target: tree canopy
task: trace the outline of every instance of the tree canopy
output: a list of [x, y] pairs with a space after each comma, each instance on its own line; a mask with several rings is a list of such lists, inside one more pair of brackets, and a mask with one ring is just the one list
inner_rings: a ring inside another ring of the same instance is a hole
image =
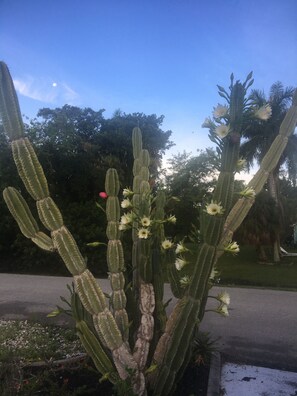
[[152, 160], [152, 177], [156, 177], [162, 156], [173, 144], [169, 139], [172, 132], [161, 130], [164, 116], [148, 115], [141, 113], [127, 114], [117, 110], [112, 117], [108, 119], [103, 118], [103, 109], [96, 111], [89, 108], [82, 108], [66, 105], [61, 108], [52, 109], [44, 108], [39, 111], [36, 119], [32, 120], [26, 127], [28, 136], [38, 150], [40, 160], [46, 169], [49, 180], [56, 195], [62, 195], [63, 199], [68, 198], [73, 201], [81, 201], [87, 199], [94, 198], [98, 192], [104, 190], [105, 171], [111, 166], [117, 169], [123, 188], [132, 184], [131, 173], [133, 159], [131, 138], [133, 127], [138, 126], [142, 129], [144, 145], [150, 152]]
[[[241, 147], [241, 153], [247, 161], [248, 168], [250, 168], [254, 161], [261, 162], [278, 133], [282, 122], [289, 107], [290, 107], [294, 92], [292, 87], [283, 87], [282, 83], [277, 82], [271, 86], [268, 98], [263, 91], [253, 90], [250, 98], [258, 108], [268, 103], [271, 108], [272, 113], [270, 118], [264, 122], [256, 119], [250, 124], [244, 135], [245, 140]], [[285, 222], [284, 217], [285, 210], [281, 196], [279, 181], [280, 171], [283, 166], [286, 176], [293, 186], [296, 186], [297, 170], [297, 134], [290, 135], [289, 141], [275, 169], [270, 173], [267, 186], [268, 191], [275, 204], [278, 219], [277, 223], [278, 225], [270, 235], [273, 241], [274, 251], [274, 262], [280, 261], [280, 242], [282, 229]], [[270, 214], [266, 213], [267, 218], [266, 223], [270, 221], [272, 222], [272, 218]], [[251, 217], [257, 208], [257, 203], [249, 215]], [[266, 212], [262, 212], [262, 219]], [[266, 222], [262, 222], [262, 226]], [[262, 228], [262, 236], [264, 231]]]
[[[135, 126], [139, 126], [142, 130], [144, 147], [149, 149], [152, 159], [151, 177], [156, 178], [163, 153], [174, 144], [170, 141], [171, 131], [163, 131], [162, 126], [164, 116], [148, 115], [141, 113], [127, 114], [117, 110], [111, 118], [103, 118], [104, 109], [96, 111], [90, 108], [82, 108], [66, 105], [60, 108], [51, 109], [47, 108], [40, 109], [36, 117], [25, 125], [27, 135], [35, 147], [40, 161], [45, 171], [51, 194], [62, 210], [65, 222], [74, 234], [82, 250], [89, 258], [90, 265], [95, 254], [90, 253], [87, 243], [95, 241], [105, 241], [106, 220], [103, 212], [96, 208], [95, 203], [99, 198], [98, 193], [105, 190], [105, 174], [107, 169], [111, 167], [116, 168], [119, 174], [121, 184], [123, 188], [131, 186], [133, 157], [132, 148], [132, 131]], [[0, 203], [1, 215], [0, 224], [0, 251], [7, 253], [10, 257], [14, 254], [21, 254], [23, 259], [18, 260], [25, 265], [30, 265], [33, 261], [41, 265], [49, 259], [45, 253], [33, 248], [30, 242], [20, 236], [15, 237], [18, 233], [1, 196]], [[11, 184], [23, 191], [24, 189], [16, 171], [8, 142], [0, 123], [0, 185], [2, 190]], [[99, 270], [105, 271], [105, 260], [102, 266]], [[105, 205], [101, 200], [100, 204]]]
[[192, 157], [190, 153], [183, 152], [172, 157], [169, 161], [169, 167], [166, 179], [166, 187], [170, 195], [177, 198], [179, 202], [175, 206], [175, 211], [177, 219], [177, 223], [175, 227], [175, 232], [183, 236], [190, 233], [192, 224], [199, 229], [199, 213], [201, 206], [209, 197], [214, 186], [217, 174], [216, 175], [217, 158], [214, 149], [207, 149], [205, 150], [199, 150], [197, 155]]

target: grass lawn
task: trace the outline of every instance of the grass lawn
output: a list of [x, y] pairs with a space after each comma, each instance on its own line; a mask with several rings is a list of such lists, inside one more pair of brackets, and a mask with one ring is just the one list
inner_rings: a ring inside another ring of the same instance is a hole
[[220, 273], [220, 284], [229, 285], [240, 285], [287, 289], [293, 289], [297, 290], [297, 257], [282, 257], [280, 264], [266, 263], [268, 264], [259, 263], [255, 249], [250, 246], [242, 246], [239, 254], [235, 256], [224, 254], [220, 259], [218, 263], [218, 269]]

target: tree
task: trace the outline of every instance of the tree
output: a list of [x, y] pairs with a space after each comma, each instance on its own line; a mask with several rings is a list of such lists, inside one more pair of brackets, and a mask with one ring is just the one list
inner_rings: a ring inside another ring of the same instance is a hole
[[51, 109], [45, 108], [40, 110], [37, 115], [40, 119], [33, 120], [27, 127], [28, 135], [38, 150], [41, 162], [49, 172], [49, 183], [54, 182], [54, 190], [62, 189], [62, 196], [70, 196], [72, 200], [81, 201], [86, 199], [94, 198], [97, 194], [99, 189], [104, 189], [104, 179], [106, 170], [110, 167], [116, 168], [119, 173], [121, 184], [125, 187], [131, 184], [132, 180], [129, 171], [133, 163], [133, 156], [131, 142], [132, 130], [136, 125], [142, 129], [144, 143], [152, 154], [152, 177], [156, 178], [162, 155], [174, 144], [169, 140], [172, 131], [162, 131], [161, 126], [165, 116], [147, 115], [141, 113], [125, 114], [118, 110], [111, 119], [104, 119], [103, 114], [104, 110], [95, 111], [89, 108], [82, 109], [72, 106], [66, 105], [61, 108]]
[[[244, 134], [245, 141], [241, 147], [241, 153], [246, 160], [249, 169], [255, 160], [259, 164], [267, 152], [271, 144], [277, 135], [281, 124], [290, 105], [294, 93], [294, 89], [290, 87], [284, 88], [280, 82], [276, 82], [270, 89], [269, 97], [266, 99], [264, 92], [257, 90], [253, 90], [251, 94], [251, 99], [254, 103], [256, 107], [260, 107], [264, 105], [268, 102], [271, 107], [272, 113], [271, 117], [264, 122], [260, 120], [253, 120]], [[295, 134], [289, 138], [289, 143], [283, 153], [277, 165], [269, 175], [268, 182], [268, 190], [271, 196], [274, 200], [280, 215], [279, 223], [281, 224], [283, 211], [280, 199], [279, 186], [279, 177], [281, 166], [285, 167], [288, 177], [294, 185], [296, 184], [297, 170], [297, 135]], [[275, 234], [273, 243], [274, 249], [274, 262], [280, 262], [280, 229]]]
[[177, 223], [175, 227], [175, 231], [179, 236], [184, 236], [190, 233], [192, 224], [199, 229], [199, 212], [203, 203], [209, 198], [214, 187], [217, 174], [216, 170], [217, 162], [215, 151], [212, 149], [198, 150], [198, 155], [192, 157], [190, 153], [183, 152], [173, 156], [169, 161], [169, 166], [166, 178], [166, 186], [170, 195], [177, 198], [179, 202], [175, 206], [175, 211], [177, 219]]
[[255, 246], [258, 253], [259, 261], [266, 262], [268, 261], [268, 257], [266, 253], [265, 245], [272, 245], [280, 225], [277, 208], [274, 200], [267, 190], [262, 190], [256, 197], [255, 202], [247, 216], [236, 233], [236, 240], [245, 244], [246, 245], [250, 244]]
[[[130, 187], [132, 181], [130, 172], [133, 162], [133, 157], [131, 141], [132, 129], [138, 125], [142, 128], [144, 142], [153, 154], [153, 169], [151, 177], [156, 178], [162, 155], [173, 143], [169, 139], [172, 131], [165, 131], [161, 129], [164, 117], [139, 113], [127, 114], [117, 111], [109, 120], [103, 117], [104, 109], [96, 111], [89, 108], [82, 108], [66, 105], [60, 108], [51, 109], [47, 108], [40, 109], [36, 118], [30, 121], [26, 126], [26, 134], [32, 142], [38, 154], [41, 163], [45, 169], [49, 185], [54, 198], [63, 211], [65, 221], [77, 239], [80, 247], [89, 260], [90, 265], [94, 261], [96, 252], [87, 247], [88, 242], [106, 240], [104, 213], [96, 208], [95, 203], [99, 199], [97, 194], [105, 189], [105, 171], [110, 167], [116, 168], [119, 174], [122, 187]], [[28, 241], [17, 235], [15, 224], [11, 223], [9, 214], [1, 196], [0, 207], [2, 216], [0, 220], [0, 250], [10, 256], [14, 253], [22, 255], [22, 264], [25, 269], [31, 262], [39, 262], [41, 267], [46, 265], [48, 257], [45, 252], [43, 259], [42, 254], [35, 248], [37, 257], [28, 254]], [[3, 189], [13, 180], [19, 180], [12, 157], [8, 141], [0, 124], [0, 185]]]
[[108, 167], [115, 167], [119, 173], [119, 176], [123, 186], [131, 186], [132, 182], [132, 178], [130, 174], [130, 170], [133, 165], [133, 156], [131, 144], [132, 134], [133, 127], [137, 126], [142, 130], [143, 138], [143, 145], [150, 152], [151, 158], [150, 170], [152, 179], [156, 179], [158, 174], [158, 170], [161, 164], [162, 155], [175, 144], [169, 140], [172, 131], [163, 131], [161, 128], [164, 118], [163, 114], [158, 117], [154, 114], [150, 115], [146, 115], [142, 113], [138, 113], [126, 114], [117, 109], [112, 118], [103, 120], [98, 138], [98, 142], [100, 153], [104, 156], [104, 160]]

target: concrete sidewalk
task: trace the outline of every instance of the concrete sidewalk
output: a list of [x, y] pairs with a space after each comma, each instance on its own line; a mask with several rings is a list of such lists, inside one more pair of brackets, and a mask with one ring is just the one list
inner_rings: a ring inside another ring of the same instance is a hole
[[241, 365], [230, 363], [225, 363], [222, 368], [220, 390], [221, 396], [236, 396], [240, 395], [247, 396], [293, 396], [297, 395], [297, 373], [266, 368], [254, 366]]

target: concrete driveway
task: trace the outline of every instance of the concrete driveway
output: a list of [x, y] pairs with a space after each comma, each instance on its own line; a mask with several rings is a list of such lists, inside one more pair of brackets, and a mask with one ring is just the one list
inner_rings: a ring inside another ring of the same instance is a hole
[[[211, 332], [213, 338], [219, 338], [218, 346], [225, 359], [232, 362], [253, 364], [266, 367], [282, 369], [297, 372], [297, 293], [288, 291], [267, 290], [252, 288], [226, 288], [214, 287], [211, 294], [215, 295], [223, 290], [227, 290], [231, 297], [230, 316], [226, 318], [212, 312], [206, 313], [200, 330]], [[64, 315], [53, 319], [46, 318], [47, 313], [53, 310], [57, 304], [62, 305], [60, 295], [68, 298], [69, 294], [66, 285], [72, 283], [72, 278], [5, 274], [0, 274], [0, 319], [30, 319], [61, 324], [65, 324], [67, 320]], [[109, 292], [109, 285], [108, 280], [99, 280], [100, 284], [104, 292]], [[165, 300], [171, 297], [170, 290], [166, 287]], [[209, 298], [209, 309], [215, 300]]]

